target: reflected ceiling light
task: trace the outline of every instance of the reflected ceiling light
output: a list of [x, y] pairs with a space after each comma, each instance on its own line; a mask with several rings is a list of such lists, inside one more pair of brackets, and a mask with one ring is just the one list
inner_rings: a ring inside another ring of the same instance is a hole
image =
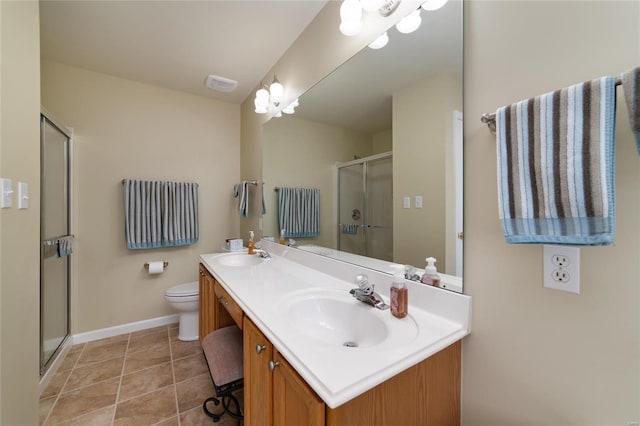
[[389, 38], [387, 34], [387, 32], [385, 32], [368, 45], [369, 48], [374, 49], [380, 49], [387, 45]]
[[446, 4], [448, 0], [428, 0], [421, 5], [422, 9], [429, 11], [433, 11], [438, 9], [445, 5]]
[[261, 83], [261, 87], [256, 91], [256, 95], [254, 100], [255, 112], [259, 114], [264, 114], [268, 112], [270, 108], [276, 109], [279, 106], [284, 94], [284, 88], [274, 75], [274, 80], [268, 88], [265, 84]]
[[340, 18], [341, 16], [340, 31], [345, 35], [350, 36], [357, 35], [361, 30], [363, 25], [362, 22], [362, 7], [359, 0], [344, 0], [340, 8]]
[[282, 110], [283, 113], [288, 114], [293, 114], [295, 111], [295, 107], [299, 106], [299, 101], [297, 97], [295, 100], [283, 109]]
[[396, 25], [396, 29], [401, 33], [406, 34], [410, 33], [416, 30], [421, 25], [420, 9], [416, 9], [408, 15], [400, 20]]

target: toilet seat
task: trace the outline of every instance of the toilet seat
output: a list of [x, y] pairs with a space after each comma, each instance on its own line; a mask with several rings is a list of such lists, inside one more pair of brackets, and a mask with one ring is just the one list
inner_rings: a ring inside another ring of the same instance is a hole
[[177, 285], [169, 288], [165, 290], [165, 296], [176, 297], [189, 297], [198, 296], [199, 292], [199, 285], [198, 281], [193, 281], [195, 282], [190, 282], [182, 284]]

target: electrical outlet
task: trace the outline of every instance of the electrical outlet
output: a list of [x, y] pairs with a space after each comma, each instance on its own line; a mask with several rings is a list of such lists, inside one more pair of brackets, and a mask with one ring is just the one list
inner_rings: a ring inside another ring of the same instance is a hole
[[571, 292], [579, 294], [580, 290], [579, 274], [580, 270], [580, 252], [578, 247], [550, 245], [543, 245], [543, 261], [544, 287], [547, 288]]

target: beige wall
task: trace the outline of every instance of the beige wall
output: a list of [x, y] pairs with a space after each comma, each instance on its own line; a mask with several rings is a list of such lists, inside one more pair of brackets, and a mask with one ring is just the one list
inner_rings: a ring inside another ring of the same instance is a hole
[[[75, 220], [74, 277], [72, 288], [72, 333], [79, 333], [175, 313], [163, 299], [163, 290], [176, 284], [197, 279], [197, 256], [202, 253], [219, 251], [226, 237], [238, 235], [239, 226], [235, 200], [232, 195], [233, 184], [239, 180], [240, 136], [240, 106], [92, 72], [52, 62], [42, 61], [42, 104], [59, 120], [74, 129], [75, 158], [74, 163]], [[127, 250], [124, 238], [123, 193], [122, 178], [199, 182], [199, 196], [200, 240], [196, 244], [182, 247], [147, 250]], [[156, 260], [168, 261], [169, 265], [163, 274], [151, 276], [145, 272], [144, 263]]]
[[[393, 97], [393, 145], [394, 165], [403, 165], [394, 169], [394, 206], [393, 210], [394, 234], [394, 261], [424, 268], [426, 256], [436, 257], [438, 270], [444, 272], [448, 264], [445, 254], [447, 222], [447, 192], [452, 191], [451, 182], [446, 180], [447, 168], [451, 169], [452, 165], [446, 163], [453, 158], [446, 153], [453, 143], [453, 111], [462, 109], [462, 94], [461, 79], [459, 75], [439, 74], [396, 92]], [[405, 195], [411, 197], [411, 209], [403, 209], [402, 199]], [[415, 195], [423, 196], [423, 209], [415, 209]]]
[[0, 210], [0, 425], [38, 425], [39, 335], [39, 197], [40, 186], [39, 125], [40, 102], [39, 61], [39, 20], [38, 3], [34, 1], [14, 2], [0, 1], [0, 177], [12, 179], [14, 192], [19, 181], [29, 183], [30, 205], [28, 210], [17, 210], [17, 195], [13, 195], [14, 208]]
[[463, 424], [476, 426], [527, 425], [626, 425], [640, 420], [640, 294], [638, 261], [640, 257], [640, 160], [630, 133], [626, 109], [622, 103], [622, 87], [618, 88], [616, 147], [617, 234], [614, 247], [581, 248], [581, 295], [543, 289], [542, 284], [542, 247], [538, 245], [507, 245], [502, 235], [497, 212], [495, 138], [480, 121], [481, 114], [493, 111], [500, 106], [575, 83], [605, 75], [615, 75], [640, 64], [640, 2], [535, 2], [473, 1], [465, 3], [465, 292], [473, 297], [472, 333], [463, 344]]

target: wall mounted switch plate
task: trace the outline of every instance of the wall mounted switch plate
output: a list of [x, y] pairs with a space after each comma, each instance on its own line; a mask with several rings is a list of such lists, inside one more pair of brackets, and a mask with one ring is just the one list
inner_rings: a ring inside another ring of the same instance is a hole
[[18, 185], [18, 208], [21, 209], [27, 209], [29, 206], [29, 201], [28, 184], [23, 182], [19, 182]]
[[580, 293], [580, 252], [578, 247], [552, 245], [543, 245], [543, 275], [544, 287], [547, 288], [571, 292], [578, 294]]
[[411, 204], [411, 200], [410, 197], [404, 197], [403, 200], [403, 208], [405, 209], [409, 209]]
[[12, 179], [0, 178], [0, 208], [12, 208], [12, 196], [13, 192], [12, 185]]
[[415, 208], [418, 209], [423, 207], [423, 200], [422, 196], [418, 195], [416, 196], [415, 197]]

